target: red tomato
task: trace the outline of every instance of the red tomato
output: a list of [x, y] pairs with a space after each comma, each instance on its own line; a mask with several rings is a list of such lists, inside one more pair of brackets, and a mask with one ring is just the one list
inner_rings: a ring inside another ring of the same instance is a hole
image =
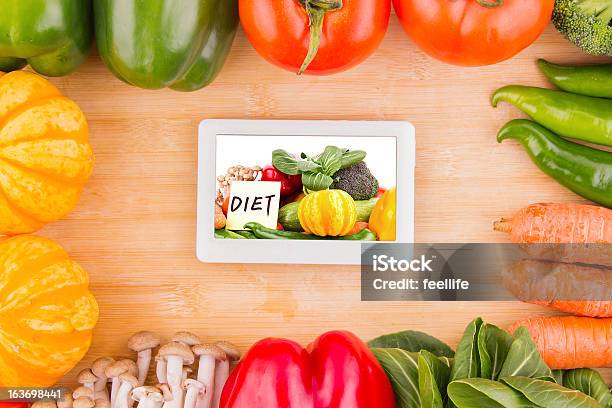
[[277, 223], [277, 230], [282, 231], [284, 231], [284, 228], [281, 223]]
[[395, 9], [405, 30], [419, 47], [433, 57], [448, 63], [467, 66], [479, 66], [493, 64], [510, 58], [534, 42], [542, 33], [550, 21], [555, 0], [393, 0]]
[[[392, 0], [303, 0], [310, 2], [312, 8], [321, 10], [327, 6], [330, 10], [323, 14], [322, 29], [320, 36], [320, 45], [315, 57], [306, 70], [306, 74], [326, 75], [341, 72], [359, 64], [374, 52], [382, 40], [388, 28]], [[301, 0], [239, 0], [239, 6], [242, 25], [251, 43], [260, 55], [275, 65], [294, 72], [299, 71], [307, 56], [310, 44], [314, 44], [311, 40], [310, 18]], [[319, 33], [314, 23], [312, 32]]]

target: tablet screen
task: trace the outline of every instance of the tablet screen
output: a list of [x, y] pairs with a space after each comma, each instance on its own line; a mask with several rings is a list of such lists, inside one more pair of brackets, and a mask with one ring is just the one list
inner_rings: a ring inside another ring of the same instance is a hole
[[225, 135], [219, 134], [216, 138], [214, 235], [216, 239], [299, 240], [370, 241], [395, 241], [396, 221], [397, 143], [396, 137], [378, 136], [363, 136], [355, 137], [339, 136]]

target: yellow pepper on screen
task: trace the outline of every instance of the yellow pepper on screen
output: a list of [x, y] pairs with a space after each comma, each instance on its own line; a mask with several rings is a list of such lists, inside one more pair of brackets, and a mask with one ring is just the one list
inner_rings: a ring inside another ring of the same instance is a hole
[[379, 241], [396, 241], [396, 209], [397, 205], [396, 198], [396, 189], [393, 188], [385, 192], [376, 204], [370, 216], [369, 223], [369, 229], [376, 233]]
[[298, 210], [298, 217], [301, 225], [306, 233], [311, 233], [318, 236], [340, 236], [345, 235], [352, 230], [355, 225], [357, 217], [357, 210], [356, 203], [349, 194], [341, 190], [322, 190], [306, 195], [300, 202]]

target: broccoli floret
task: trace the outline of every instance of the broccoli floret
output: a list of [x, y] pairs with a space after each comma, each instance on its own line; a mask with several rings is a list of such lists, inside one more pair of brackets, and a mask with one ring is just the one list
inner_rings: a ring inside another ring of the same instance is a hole
[[371, 173], [365, 162], [361, 161], [361, 162], [346, 168], [339, 170], [334, 176], [334, 182], [331, 187], [333, 189], [339, 189], [346, 192], [355, 200], [368, 200], [377, 194], [379, 187], [379, 182]]
[[609, 0], [556, 0], [553, 15], [553, 22], [559, 31], [569, 40], [589, 54], [612, 56], [612, 2]]

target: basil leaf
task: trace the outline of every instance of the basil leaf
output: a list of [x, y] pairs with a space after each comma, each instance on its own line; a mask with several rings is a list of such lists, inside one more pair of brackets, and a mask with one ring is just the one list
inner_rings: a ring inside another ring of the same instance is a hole
[[545, 408], [601, 408], [598, 402], [594, 399], [579, 391], [571, 390], [553, 382], [520, 376], [502, 378], [501, 381], [521, 393], [530, 401], [540, 407]]
[[369, 347], [374, 348], [397, 348], [412, 352], [418, 352], [422, 350], [428, 351], [437, 356], [453, 357], [455, 352], [446, 344], [436, 338], [421, 332], [409, 330], [381, 336], [372, 340], [368, 343]]
[[607, 385], [598, 371], [591, 369], [586, 369], [575, 369], [566, 371], [563, 376], [563, 386], [570, 389], [577, 390], [597, 400], [602, 407], [608, 407], [612, 406], [612, 396], [607, 386]]
[[468, 325], [458, 345], [451, 374], [451, 380], [456, 380], [460, 379], [478, 377], [480, 374], [480, 364], [478, 352], [478, 334], [483, 322], [481, 318], [477, 318]]
[[450, 367], [428, 351], [424, 350], [420, 352], [418, 360], [418, 370], [419, 392], [421, 402], [423, 407], [440, 408], [444, 408], [444, 403], [446, 399], [446, 389], [448, 384], [450, 373]]
[[324, 190], [329, 188], [333, 182], [333, 178], [323, 173], [315, 172], [306, 172], [302, 174], [302, 183], [305, 188], [311, 191], [317, 191]]
[[347, 168], [360, 162], [364, 160], [366, 156], [366, 151], [353, 150], [355, 151], [347, 151], [343, 153], [341, 160], [341, 164], [340, 168], [342, 169]]
[[482, 407], [491, 408], [540, 408], [539, 406], [531, 402], [519, 392], [510, 387], [499, 382], [486, 379], [476, 378], [465, 378], [467, 379], [458, 380], [451, 382], [448, 387], [448, 395], [456, 407], [461, 408], [478, 408]]
[[321, 166], [322, 172], [330, 176], [334, 175], [341, 167], [343, 154], [344, 152], [343, 150], [337, 147], [333, 146], [327, 146], [318, 161]]
[[506, 359], [499, 374], [499, 377], [510, 377], [519, 376], [554, 381], [553, 374], [542, 358], [526, 327], [520, 327], [515, 333], [514, 338]]
[[272, 163], [276, 169], [285, 174], [290, 175], [297, 175], [301, 173], [298, 167], [299, 161], [286, 151], [281, 149], [273, 150], [272, 157]]
[[373, 348], [372, 351], [387, 375], [393, 387], [396, 399], [396, 408], [421, 408], [421, 401], [419, 391], [419, 379], [418, 364], [419, 354], [395, 348]]
[[478, 349], [480, 364], [480, 377], [495, 380], [497, 379], [511, 346], [513, 339], [507, 332], [494, 325], [485, 323], [481, 327], [478, 334]]

